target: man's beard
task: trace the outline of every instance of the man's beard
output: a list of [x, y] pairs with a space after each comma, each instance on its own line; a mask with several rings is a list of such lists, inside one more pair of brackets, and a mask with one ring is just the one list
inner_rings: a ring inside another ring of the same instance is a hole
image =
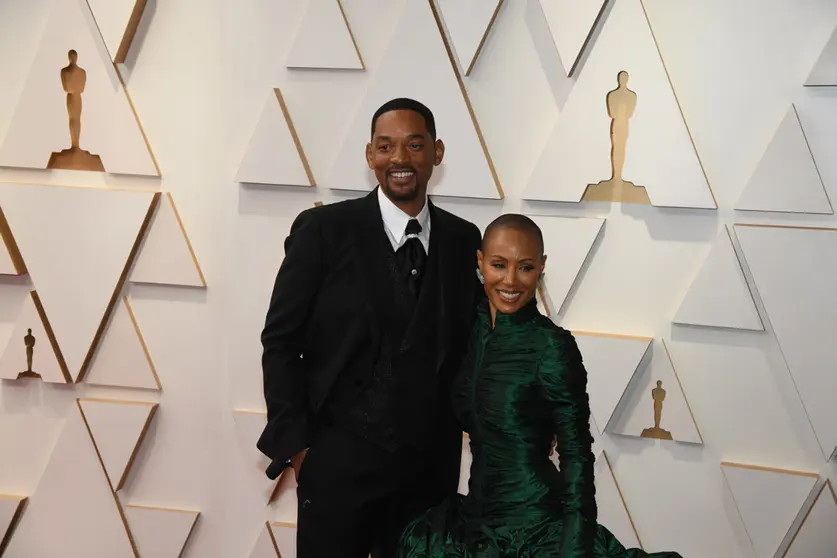
[[[408, 202], [417, 199], [422, 186], [419, 181], [416, 169], [407, 167], [398, 167], [400, 168], [391, 169], [386, 172], [385, 179], [383, 183], [385, 192], [392, 201], [403, 202]], [[397, 180], [392, 175], [393, 172], [408, 171], [412, 173], [411, 186], [400, 186], [396, 184]]]

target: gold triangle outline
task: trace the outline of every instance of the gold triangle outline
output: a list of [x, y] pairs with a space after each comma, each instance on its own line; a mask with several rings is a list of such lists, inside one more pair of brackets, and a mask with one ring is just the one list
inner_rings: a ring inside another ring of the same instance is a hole
[[[817, 493], [810, 506], [808, 506], [806, 510], [803, 504], [804, 515], [797, 529], [795, 529], [791, 538], [780, 558], [785, 558], [790, 551], [796, 539], [801, 532], [810, 514], [827, 488], [833, 499], [836, 507], [837, 505], [837, 494], [835, 491], [830, 479], [826, 479], [825, 483], [820, 486]], [[817, 490], [815, 486], [814, 490]]]
[[639, 544], [639, 549], [644, 549], [642, 541], [623, 494], [621, 487], [606, 450], [602, 450], [600, 455], [604, 457], [606, 465], [617, 489], [620, 500], [631, 525], [633, 531]]
[[122, 302], [126, 309], [144, 353], [151, 372], [154, 378], [158, 390], [162, 390], [162, 386], [153, 360], [144, 337], [139, 326], [135, 313], [127, 296], [122, 296]]
[[[660, 344], [670, 365], [678, 387], [695, 428], [699, 438], [700, 442], [692, 442], [680, 440], [658, 440], [661, 442], [671, 442], [679, 444], [694, 445], [704, 445], [705, 441], [693, 412], [675, 364], [664, 338], [659, 338]], [[655, 338], [644, 337], [607, 333], [593, 333], [578, 331], [572, 331], [573, 335], [591, 335], [595, 336], [650, 341], [645, 353], [653, 347]], [[638, 365], [632, 376], [625, 387], [614, 412], [615, 413], [622, 404], [628, 389], [637, 377], [637, 373], [641, 371]], [[635, 438], [640, 438], [639, 434], [625, 433], [618, 433], [619, 436]], [[607, 425], [602, 428], [607, 431]], [[651, 362], [649, 361], [646, 366], [650, 366]], [[644, 372], [645, 367], [641, 368]]]
[[307, 157], [303, 148], [288, 108], [280, 89], [278, 87], [273, 89], [276, 97], [281, 109], [288, 129], [291, 135], [298, 153], [298, 155], [303, 166], [309, 181], [309, 186], [315, 186], [316, 182]]
[[[493, 27], [495, 21], [505, 0], [494, 0], [496, 4], [491, 17], [488, 22], [482, 34], [481, 38], [475, 51], [464, 72], [464, 77], [469, 77], [474, 68], [485, 43]], [[442, 15], [444, 15], [444, 10], [437, 6], [437, 8]], [[452, 38], [448, 35], [447, 39], [452, 42]], [[457, 58], [460, 53], [457, 52]]]
[[130, 503], [125, 505], [125, 508], [139, 509], [146, 510], [178, 513], [190, 515], [194, 515], [190, 528], [177, 555], [179, 558], [189, 543], [195, 528], [201, 516], [201, 511], [197, 510], [190, 510], [174, 508], [168, 508], [164, 507]]
[[[138, 548], [129, 525], [127, 519], [122, 503], [116, 491], [112, 486], [108, 474], [91, 429], [83, 410], [80, 397], [75, 399], [76, 405], [86, 429], [95, 453], [105, 478], [109, 491], [110, 491], [124, 528], [129, 543], [135, 558], [140, 558]], [[113, 401], [93, 398], [85, 398], [86, 401], [100, 401], [111, 402]], [[149, 414], [153, 416], [156, 411], [157, 404], [153, 403], [156, 409]], [[132, 463], [134, 454], [128, 462]], [[136, 444], [135, 448], [139, 447], [141, 442]], [[122, 401], [122, 403], [130, 404], [130, 402]], [[141, 434], [144, 438], [145, 431]], [[130, 464], [126, 469], [126, 471], [130, 468]], [[147, 424], [151, 424], [149, 419]]]
[[[273, 483], [273, 487], [271, 493], [268, 498], [267, 505], [269, 506], [275, 502], [283, 492], [290, 480], [287, 479], [294, 475], [292, 467], [286, 467], [280, 474], [278, 478]], [[267, 413], [264, 411], [245, 409], [233, 409], [233, 414], [257, 415], [263, 417], [266, 421]]]
[[[108, 482], [111, 489], [114, 494], [123, 488], [126, 480], [132, 469], [135, 459], [140, 447], [144, 441], [145, 437], [153, 419], [159, 407], [158, 403], [154, 402], [136, 401], [98, 398], [86, 397], [76, 399], [77, 405], [81, 413]], [[110, 478], [106, 469], [99, 447], [86, 416], [84, 412], [83, 402], [119, 405], [142, 406], [148, 407], [148, 414], [133, 446], [132, 452], [120, 477], [116, 482]]]
[[112, 314], [126, 283], [127, 279], [149, 227], [154, 211], [158, 204], [161, 192], [154, 192], [143, 220], [140, 226], [133, 245], [128, 255], [124, 266], [102, 318], [76, 378], [75, 383], [83, 382], [97, 348], [110, 321]]
[[[207, 288], [207, 283], [202, 268], [199, 262], [185, 226], [171, 192], [163, 192], [160, 199], [155, 205], [152, 219], [159, 213], [161, 205], [166, 202], [162, 198], [164, 195], [171, 207], [177, 224], [199, 277], [201, 283], [200, 288]], [[142, 249], [142, 244], [140, 250], [137, 256], [139, 259]], [[148, 226], [153, 228], [153, 225]], [[133, 283], [136, 281], [130, 281]]]
[[697, 159], [711, 196], [716, 210], [718, 209], [718, 203], [698, 149], [694, 140], [694, 138], [684, 113], [670, 74], [652, 24], [645, 4], [645, 0], [637, 0], [641, 7], [656, 49], [667, 80], [681, 116], [682, 121], [690, 140], [696, 159]]
[[9, 223], [1, 206], [0, 209], [0, 235], [15, 269], [16, 275], [24, 275], [29, 273], [16, 240], [12, 232]]
[[455, 76], [474, 127], [477, 136], [482, 149], [500, 199], [505, 199], [505, 194], [493, 161], [485, 140], [462, 77], [457, 66], [452, 47], [444, 30], [444, 25], [438, 9], [433, 0], [427, 0], [435, 20], [440, 37], [444, 45], [453, 72]]
[[136, 0], [129, 22], [125, 30], [118, 50], [115, 56], [110, 53], [105, 42], [94, 11], [89, 4], [89, 0], [85, 0], [85, 4], [95, 25], [100, 40], [105, 50], [111, 58], [111, 62], [122, 89], [147, 148], [158, 177], [161, 175], [160, 167], [141, 122], [132, 99], [118, 65], [124, 63], [126, 59], [146, 6], [148, 0]]
[[[124, 64], [145, 10], [147, 4], [147, 0], [134, 0], [134, 4], [131, 15], [125, 29], [123, 31], [121, 41], [116, 53], [107, 52], [111, 55], [113, 63], [118, 64]], [[92, 15], [98, 31], [104, 43], [104, 36], [99, 25], [94, 9], [90, 5], [89, 0], [85, 0], [89, 10]]]
[[[646, 346], [642, 356], [638, 361], [613, 410], [608, 418], [607, 422], [603, 426], [596, 423], [596, 427], [600, 430], [599, 433], [602, 437], [607, 430], [615, 413], [622, 403], [628, 391], [628, 389], [639, 371], [641, 366], [652, 347], [654, 338], [650, 337], [602, 332], [594, 332], [579, 330], [571, 330], [572, 336], [583, 336], [625, 340], [646, 342]], [[650, 365], [650, 362], [645, 365]]]
[[366, 69], [365, 63], [355, 38], [350, 24], [347, 17], [341, 0], [336, 0], [337, 4], [353, 45], [361, 65], [361, 71], [365, 71]]
[[[749, 532], [743, 519], [743, 516], [734, 492], [727, 478], [723, 473], [724, 468], [734, 468], [794, 476], [800, 476], [814, 479], [815, 481], [805, 500], [806, 501], [810, 498], [810, 494], [817, 489], [816, 484], [820, 477], [819, 473], [779, 468], [775, 467], [750, 464], [745, 463], [722, 461], [720, 464], [724, 481], [731, 496], [743, 528], [752, 547], [755, 551], [755, 544]], [[802, 511], [807, 508], [804, 501], [802, 507], [795, 516], [789, 528], [787, 534], [792, 529], [796, 519]], [[781, 557], [785, 556], [793, 542], [787, 545]], [[813, 503], [808, 509], [806, 513], [805, 519], [807, 519], [807, 515], [813, 507]], [[776, 551], [783, 545], [786, 534]], [[801, 529], [802, 525], [801, 523], [796, 533]]]
[[28, 503], [28, 497], [0, 494], [0, 500], [19, 500], [18, 505], [6, 530], [5, 533], [0, 533], [0, 556], [3, 556], [13, 536], [16, 529], [19, 524], [25, 509]]

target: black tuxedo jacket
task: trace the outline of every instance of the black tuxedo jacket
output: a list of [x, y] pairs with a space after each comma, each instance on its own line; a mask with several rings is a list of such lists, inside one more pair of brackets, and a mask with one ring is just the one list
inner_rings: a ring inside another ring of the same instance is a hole
[[[273, 478], [293, 455], [309, 446], [320, 413], [338, 376], [352, 364], [355, 355], [379, 343], [381, 339], [379, 285], [389, 279], [376, 272], [375, 258], [383, 257], [381, 235], [385, 234], [376, 190], [364, 197], [306, 210], [297, 217], [285, 242], [285, 257], [277, 274], [261, 339], [263, 346], [263, 378], [268, 422], [257, 444], [258, 449], [273, 460], [267, 475]], [[485, 293], [476, 276], [476, 253], [482, 239], [479, 230], [475, 225], [437, 207], [428, 200], [431, 223], [429, 252], [438, 256], [439, 304], [435, 366], [441, 384], [447, 384], [460, 366], [477, 305]], [[461, 449], [461, 428], [451, 428], [441, 449], [453, 461], [457, 476]]]

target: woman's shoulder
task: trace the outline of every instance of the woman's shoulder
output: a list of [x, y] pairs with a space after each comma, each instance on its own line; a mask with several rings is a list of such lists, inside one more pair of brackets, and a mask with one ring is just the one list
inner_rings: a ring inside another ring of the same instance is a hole
[[536, 329], [544, 342], [553, 347], [560, 347], [567, 344], [572, 345], [576, 344], [575, 338], [571, 331], [564, 328], [556, 324], [548, 317], [539, 313], [535, 318], [533, 322]]
[[574, 368], [582, 362], [581, 354], [575, 337], [571, 331], [556, 324], [548, 317], [541, 315], [535, 319], [538, 332], [540, 351], [540, 361], [544, 369], [561, 368], [568, 366]]

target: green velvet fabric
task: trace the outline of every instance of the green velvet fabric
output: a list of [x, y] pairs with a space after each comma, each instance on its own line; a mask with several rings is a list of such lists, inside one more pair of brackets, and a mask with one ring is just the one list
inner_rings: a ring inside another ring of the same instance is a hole
[[[453, 387], [454, 406], [470, 438], [472, 461], [468, 496], [456, 495], [411, 521], [402, 536], [398, 558], [681, 558], [676, 552], [647, 553], [638, 549], [626, 549], [604, 526], [597, 524], [589, 402], [586, 390], [587, 376], [574, 337], [539, 313], [534, 300], [510, 316], [498, 313], [492, 328], [487, 302], [480, 307], [465, 367]], [[561, 470], [556, 469], [548, 454], [555, 435]]]

